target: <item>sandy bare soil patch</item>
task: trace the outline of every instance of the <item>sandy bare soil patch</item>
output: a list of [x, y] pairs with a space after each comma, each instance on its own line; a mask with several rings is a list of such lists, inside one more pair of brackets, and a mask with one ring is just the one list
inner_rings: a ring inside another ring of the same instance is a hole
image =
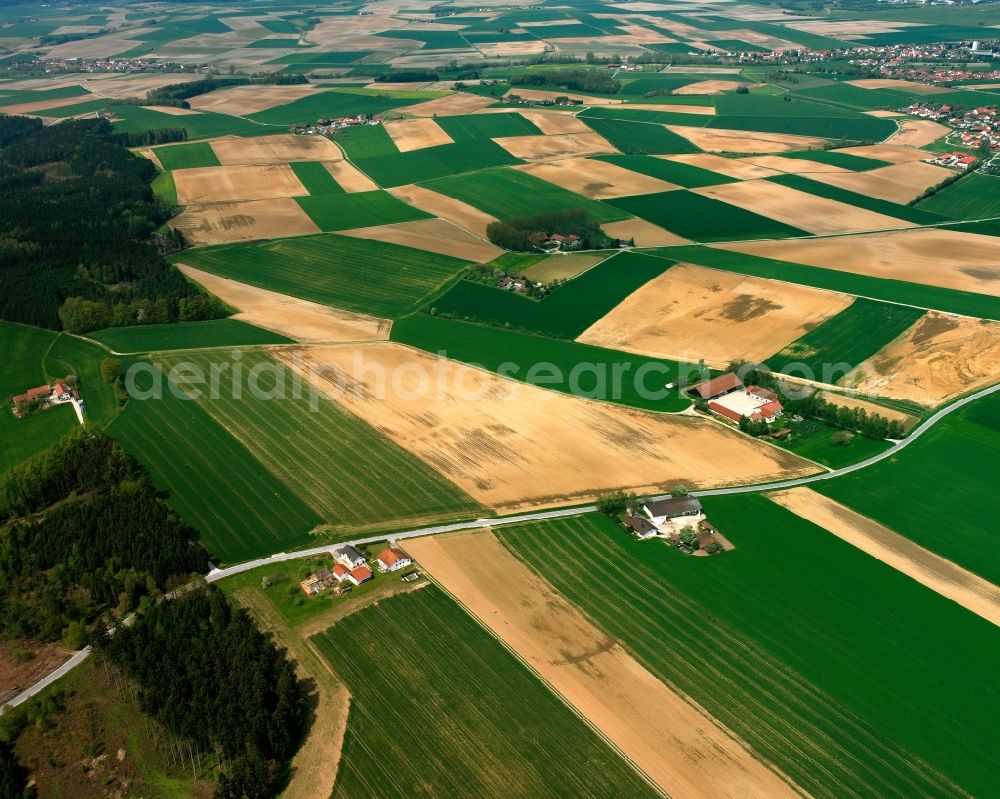
[[569, 134], [553, 136], [521, 136], [496, 138], [492, 140], [515, 157], [530, 161], [537, 160], [554, 159], [595, 154], [619, 153], [620, 152], [598, 133], [592, 131], [588, 133]]
[[379, 188], [375, 182], [351, 163], [345, 160], [325, 162], [324, 166], [331, 174], [344, 191], [348, 193], [354, 193], [372, 191]]
[[850, 396], [829, 391], [820, 391], [819, 396], [834, 405], [850, 408], [857, 408], [865, 411], [870, 415], [878, 414], [884, 418], [893, 421], [898, 421], [902, 424], [905, 431], [909, 432], [919, 421], [919, 417], [900, 411], [854, 396]]
[[534, 281], [548, 282], [573, 278], [605, 260], [609, 256], [602, 254], [591, 254], [581, 253], [579, 254], [552, 255], [525, 269], [520, 273]]
[[744, 81], [728, 80], [707, 80], [689, 84], [674, 90], [672, 94], [681, 96], [692, 95], [711, 95], [720, 94], [726, 91], [734, 91], [741, 86], [748, 86], [753, 85]]
[[696, 193], [722, 201], [816, 234], [834, 234], [913, 227], [915, 224], [847, 204], [813, 195], [785, 186], [764, 180], [753, 180], [692, 189]]
[[481, 238], [486, 238], [486, 227], [492, 222], [499, 220], [466, 203], [420, 186], [410, 184], [388, 189], [390, 193], [407, 203], [421, 210], [447, 220]]
[[135, 148], [132, 152], [153, 162], [159, 170], [163, 171], [163, 166], [157, 155], [155, 153], [152, 148]]
[[180, 271], [231, 306], [240, 310], [234, 318], [281, 334], [302, 342], [341, 342], [385, 340], [389, 337], [391, 321], [338, 309], [255, 287], [182, 264], [177, 264]]
[[871, 110], [861, 112], [867, 115], [879, 118], [897, 118], [905, 115], [898, 112], [886, 110]]
[[277, 106], [286, 104], [321, 91], [322, 87], [306, 84], [299, 85], [251, 85], [230, 87], [194, 97], [188, 101], [191, 106], [200, 110], [241, 116], [257, 113]]
[[134, 39], [127, 37], [141, 35], [142, 29], [133, 29], [126, 32], [120, 32], [88, 39], [74, 40], [57, 45], [49, 49], [46, 54], [48, 58], [63, 58], [67, 59], [86, 58], [106, 58], [111, 54], [123, 53], [142, 45], [142, 41], [138, 38]]
[[761, 155], [740, 159], [744, 162], [763, 167], [785, 174], [805, 174], [833, 172], [839, 173], [852, 171], [834, 165], [811, 161], [807, 159], [789, 158], [777, 155]]
[[815, 466], [783, 452], [739, 435], [710, 420], [698, 417], [655, 414], [575, 397], [509, 379], [396, 344], [312, 347], [302, 350], [303, 367], [327, 365], [320, 374], [310, 369], [308, 376], [342, 404], [439, 471], [482, 504], [505, 512], [543, 504], [568, 504], [586, 501], [607, 490], [627, 487], [643, 493], [657, 493], [679, 483], [694, 487], [764, 481], [815, 472]]
[[144, 97], [151, 90], [167, 85], [180, 84], [203, 78], [203, 75], [196, 73], [158, 73], [154, 74], [138, 74], [123, 76], [115, 75], [105, 76], [95, 75], [83, 76], [79, 83], [89, 90], [101, 96], [117, 98]]
[[895, 164], [865, 172], [821, 173], [813, 175], [813, 179], [865, 195], [875, 197], [897, 203], [905, 204], [918, 197], [928, 188], [936, 185], [953, 176], [953, 172], [943, 167], [921, 162]]
[[170, 106], [150, 105], [152, 106], [144, 106], [148, 109], [171, 116], [180, 116], [199, 115], [204, 112], [193, 109]]
[[453, 139], [441, 128], [433, 118], [427, 117], [397, 120], [384, 122], [384, 127], [400, 152], [406, 152], [453, 143]]
[[856, 512], [850, 508], [824, 496], [806, 486], [767, 494], [769, 499], [824, 529], [875, 558], [1000, 627], [1000, 587], [933, 553], [879, 523]]
[[585, 133], [592, 132], [583, 120], [579, 119], [570, 112], [540, 111], [520, 111], [522, 116], [537, 127], [545, 135], [555, 135]]
[[[43, 646], [26, 642], [6, 640], [0, 642], [0, 706], [44, 677], [63, 664], [71, 656], [71, 652], [52, 646]], [[14, 652], [19, 649], [28, 654], [28, 658], [16, 657]]]
[[257, 165], [206, 167], [176, 170], [173, 174], [179, 203], [183, 205], [192, 203], [223, 202], [301, 196], [308, 195], [307, 191], [287, 164]]
[[601, 228], [607, 235], [624, 240], [633, 239], [636, 246], [644, 247], [653, 246], [663, 246], [690, 243], [688, 240], [645, 220], [638, 218], [634, 218], [627, 220], [602, 224]]
[[524, 41], [515, 41], [490, 43], [478, 42], [473, 45], [485, 58], [521, 57], [542, 54], [546, 48], [546, 42], [535, 40], [528, 40]]
[[1000, 323], [966, 317], [954, 317], [936, 312], [929, 312], [907, 331], [845, 377], [843, 384], [877, 395], [910, 400], [923, 405], [935, 406], [960, 395], [989, 385], [1000, 380]]
[[320, 229], [292, 198], [274, 198], [239, 202], [203, 203], [187, 205], [179, 215], [170, 221], [170, 225], [180, 230], [191, 244], [199, 246], [320, 233]]
[[743, 131], [667, 125], [668, 129], [687, 139], [701, 149], [712, 152], [763, 153], [785, 152], [820, 148], [826, 143], [824, 139], [789, 134], [767, 133], [759, 133]]
[[453, 116], [468, 114], [492, 104], [496, 102], [496, 98], [486, 97], [460, 92], [397, 109], [393, 112], [418, 117]]
[[730, 158], [709, 153], [698, 153], [696, 154], [666, 155], [654, 156], [660, 158], [689, 164], [741, 180], [749, 180], [766, 178], [781, 174], [778, 170], [756, 163], [756, 159], [745, 159]]
[[701, 358], [712, 363], [724, 364], [735, 359], [763, 361], [811, 329], [850, 305], [852, 298], [847, 295], [685, 264], [678, 264], [634, 292], [609, 313], [585, 331], [577, 340], [585, 343], [653, 356], [697, 362]]
[[698, 115], [715, 116], [715, 111], [714, 107], [708, 106], [686, 105], [670, 104], [669, 105], [657, 104], [629, 103], [626, 107], [629, 109], [645, 110]]
[[58, 108], [81, 103], [89, 102], [99, 98], [85, 95], [73, 98], [52, 99], [2, 106], [3, 101], [0, 97], [0, 112], [11, 115], [20, 115], [37, 114], [49, 109]]
[[946, 126], [930, 120], [919, 120], [908, 119], [899, 121], [899, 130], [886, 139], [886, 143], [914, 147], [922, 147], [933, 142], [949, 133], [951, 129]]
[[588, 620], [584, 614], [510, 553], [489, 530], [408, 540], [406, 550], [447, 590], [545, 680], [561, 696], [669, 795], [677, 799], [707, 799], [711, 797], [791, 797], [797, 795], [781, 778], [752, 755], [743, 743], [692, 701], [674, 692], [636, 661], [621, 645]]
[[877, 144], [875, 145], [866, 145], [837, 149], [832, 152], [839, 152], [885, 161], [894, 164], [908, 163], [923, 160], [929, 157], [930, 153], [908, 146], [897, 144]]
[[244, 138], [227, 138], [211, 140], [210, 144], [222, 166], [285, 164], [296, 161], [335, 161], [343, 159], [343, 153], [337, 145], [323, 136], [314, 136], [287, 134]]
[[847, 83], [865, 89], [895, 89], [910, 92], [929, 94], [944, 93], [952, 90], [944, 87], [905, 80], [891, 79], [858, 79], [845, 81]]
[[451, 256], [478, 263], [488, 263], [503, 254], [504, 250], [471, 234], [458, 226], [443, 219], [428, 219], [416, 221], [376, 226], [338, 232], [342, 235], [394, 243], [414, 248]]
[[604, 199], [669, 191], [680, 188], [674, 184], [606, 162], [581, 158], [570, 158], [563, 160], [520, 166], [515, 168], [589, 198]]
[[744, 242], [711, 246], [802, 264], [855, 273], [1000, 296], [1000, 239], [990, 236], [937, 229], [918, 229], [831, 238]]
[[515, 95], [529, 101], [554, 100], [561, 96], [580, 100], [585, 104], [590, 106], [619, 105], [624, 101], [613, 99], [590, 96], [569, 91], [552, 91], [531, 89], [522, 87], [514, 87], [503, 96]]

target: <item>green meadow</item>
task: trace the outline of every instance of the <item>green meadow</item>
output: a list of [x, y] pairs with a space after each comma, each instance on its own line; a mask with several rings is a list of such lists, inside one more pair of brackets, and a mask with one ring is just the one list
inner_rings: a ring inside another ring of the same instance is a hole
[[616, 119], [585, 118], [585, 123], [623, 153], [632, 155], [655, 154], [694, 153], [701, 151], [696, 146], [686, 139], [657, 123], [623, 121]]
[[412, 221], [431, 218], [431, 215], [405, 203], [386, 191], [377, 190], [366, 192], [344, 193], [329, 193], [294, 198], [296, 201], [322, 231], [344, 230]]
[[917, 205], [919, 209], [957, 219], [974, 220], [1000, 216], [1000, 176], [973, 173], [965, 176], [935, 193]]
[[319, 162], [293, 162], [289, 166], [310, 195], [343, 194], [344, 190], [337, 182], [323, 164]]
[[219, 160], [211, 146], [208, 142], [197, 142], [188, 144], [178, 144], [154, 148], [153, 152], [165, 170], [171, 171], [177, 169], [220, 166]]
[[738, 182], [737, 179], [690, 164], [642, 155], [609, 155], [607, 156], [597, 156], [595, 160], [601, 160], [687, 188], [696, 188], [734, 182]]
[[168, 324], [110, 328], [90, 333], [86, 337], [99, 342], [115, 352], [128, 354], [199, 348], [291, 343], [289, 338], [235, 319], [226, 318], [199, 322], [181, 322]]

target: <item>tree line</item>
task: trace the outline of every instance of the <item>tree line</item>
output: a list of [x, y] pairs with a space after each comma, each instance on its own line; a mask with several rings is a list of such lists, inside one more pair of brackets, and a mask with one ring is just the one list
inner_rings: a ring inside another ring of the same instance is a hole
[[[178, 320], [181, 300], [205, 294], [165, 260], [150, 240], [151, 234], [169, 218], [172, 210], [155, 198], [149, 185], [156, 172], [151, 162], [130, 153], [108, 122], [102, 119], [72, 120], [44, 128], [40, 120], [0, 115], [0, 319], [80, 333], [112, 325], [136, 325]], [[207, 307], [207, 319], [223, 315], [220, 305]]]
[[621, 82], [600, 70], [565, 70], [561, 70], [527, 72], [512, 76], [509, 83], [513, 86], [550, 88], [590, 93], [617, 94], [621, 88]]
[[494, 244], [505, 249], [520, 252], [532, 252], [553, 233], [567, 235], [572, 234], [580, 237], [582, 249], [592, 249], [602, 247], [608, 240], [585, 208], [577, 208], [509, 218], [501, 221], [489, 223], [487, 227], [487, 237]]

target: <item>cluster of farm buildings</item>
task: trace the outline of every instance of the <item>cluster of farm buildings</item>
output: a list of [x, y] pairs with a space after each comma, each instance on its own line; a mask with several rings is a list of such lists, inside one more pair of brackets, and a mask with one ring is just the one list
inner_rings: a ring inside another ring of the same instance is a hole
[[700, 501], [695, 497], [686, 495], [646, 501], [623, 519], [626, 525], [642, 541], [661, 537], [684, 551], [705, 555], [732, 549], [732, 545], [708, 522]]
[[12, 410], [15, 416], [19, 418], [29, 411], [43, 409], [55, 405], [79, 401], [80, 395], [70, 379], [64, 380], [58, 380], [53, 384], [47, 384], [34, 388], [29, 389], [23, 393], [12, 397]]
[[298, 123], [291, 126], [290, 130], [293, 134], [302, 135], [332, 135], [339, 130], [370, 125], [375, 126], [382, 124], [382, 118], [378, 115], [359, 115], [353, 117], [321, 118], [312, 123]]
[[[353, 587], [359, 586], [373, 579], [374, 575], [364, 555], [352, 545], [346, 545], [334, 551], [334, 564], [332, 568], [321, 568], [300, 583], [301, 590], [308, 596], [314, 596], [331, 589], [338, 595], [346, 593]], [[394, 547], [387, 547], [378, 556], [374, 564], [380, 573], [392, 573], [411, 566], [414, 562], [401, 550]]]
[[762, 421], [770, 425], [783, 415], [783, 407], [776, 393], [758, 385], [745, 386], [740, 378], [734, 373], [730, 372], [698, 384], [687, 390], [689, 394], [706, 402], [711, 411], [731, 421], [738, 422], [744, 417], [756, 423]]

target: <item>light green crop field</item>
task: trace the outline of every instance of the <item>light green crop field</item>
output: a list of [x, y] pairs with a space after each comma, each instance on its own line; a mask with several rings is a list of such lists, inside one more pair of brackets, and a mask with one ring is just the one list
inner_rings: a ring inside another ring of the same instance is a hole
[[292, 339], [235, 319], [227, 319], [196, 322], [181, 322], [169, 324], [111, 328], [91, 333], [87, 337], [103, 344], [115, 352], [124, 354], [212, 347], [291, 343]]
[[73, 374], [77, 379], [79, 390], [85, 406], [85, 419], [103, 427], [110, 423], [119, 410], [112, 386], [101, 375], [101, 362], [110, 354], [98, 345], [64, 333], [58, 337], [46, 356], [45, 367], [48, 376], [53, 380]]
[[[700, 152], [699, 148], [685, 138], [656, 122], [631, 121], [616, 119], [588, 118], [583, 120], [591, 128], [623, 153], [632, 155], [694, 153]], [[674, 120], [672, 124], [688, 124], [691, 120]], [[702, 116], [697, 119], [704, 120], [710, 118]], [[661, 112], [647, 112], [655, 115]], [[671, 114], [676, 117], [681, 115]]]
[[957, 219], [974, 220], [1000, 216], [1000, 176], [975, 173], [963, 177], [950, 185], [936, 192], [927, 199], [919, 203], [918, 207], [923, 210], [945, 215]]
[[319, 162], [295, 162], [290, 164], [290, 167], [310, 195], [341, 194], [345, 191], [337, 182], [323, 164]]
[[208, 142], [196, 142], [188, 144], [178, 144], [154, 148], [154, 152], [164, 169], [169, 171], [178, 169], [220, 166], [220, 161], [211, 146]]
[[500, 796], [510, 799], [649, 799], [658, 795], [628, 764], [491, 635], [434, 585], [362, 608], [311, 639], [347, 685], [353, 699], [332, 799], [410, 799], [419, 795], [442, 799]]
[[174, 260], [229, 278], [281, 293], [345, 309], [382, 317], [398, 317], [415, 309], [454, 280], [468, 263], [458, 259], [376, 241], [327, 234], [249, 244], [228, 245], [190, 250], [175, 256]]
[[[710, 558], [687, 557], [659, 541], [638, 542], [608, 518], [595, 515], [499, 528], [498, 536], [522, 559], [663, 680], [694, 700], [817, 799], [850, 797], [950, 797], [990, 793], [994, 780], [989, 754], [998, 742], [993, 709], [1000, 697], [991, 666], [1000, 650], [1000, 634], [996, 627], [759, 495], [704, 499], [707, 517], [737, 548]], [[552, 553], [573, 553], [569, 561]]]
[[597, 156], [595, 160], [601, 160], [687, 188], [694, 188], [735, 182], [739, 180], [728, 176], [686, 163], [668, 160], [645, 155], [610, 155], [606, 156]]
[[541, 131], [535, 125], [519, 114], [485, 114], [445, 117], [436, 120], [438, 125], [455, 141], [471, 140], [519, 136], [541, 135]]
[[345, 193], [329, 193], [295, 198], [297, 202], [322, 231], [333, 231], [428, 219], [431, 215], [405, 203], [386, 191], [377, 190], [367, 192]]
[[174, 206], [178, 205], [178, 201], [173, 173], [171, 172], [159, 172], [150, 184], [154, 195], [170, 206]]

